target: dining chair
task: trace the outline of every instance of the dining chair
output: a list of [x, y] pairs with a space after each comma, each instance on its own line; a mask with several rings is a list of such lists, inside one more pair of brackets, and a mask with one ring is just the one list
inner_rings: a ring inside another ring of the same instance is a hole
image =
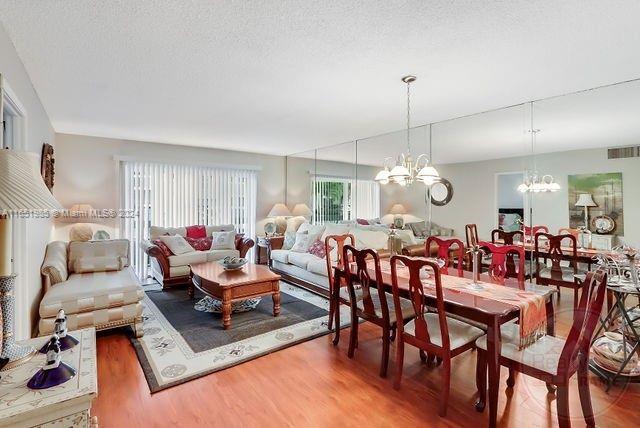
[[[425, 253], [427, 256], [431, 254], [432, 245], [435, 244], [437, 251], [437, 258], [444, 260], [444, 264], [440, 269], [441, 274], [448, 274], [449, 267], [453, 266], [457, 263], [458, 276], [463, 277], [463, 268], [465, 253], [465, 248], [463, 242], [458, 239], [442, 239], [431, 236], [425, 241]], [[454, 255], [452, 256], [452, 251]]]
[[466, 224], [465, 227], [466, 246], [471, 247], [477, 245], [478, 241], [479, 241], [478, 237], [477, 226], [476, 224]]
[[[402, 298], [395, 302], [392, 294], [385, 292], [379, 256], [375, 250], [369, 249], [357, 250], [354, 246], [346, 244], [343, 250], [343, 260], [353, 260], [355, 267], [355, 274], [350, 267], [345, 268], [351, 312], [351, 331], [347, 357], [353, 358], [358, 341], [359, 317], [381, 327], [383, 332], [382, 337], [383, 344], [380, 377], [386, 377], [388, 366], [390, 344], [393, 332], [396, 328], [398, 320], [411, 319], [414, 315], [413, 306], [409, 300]], [[373, 269], [375, 273], [375, 278], [371, 278], [370, 272], [371, 266], [369, 262], [373, 262]]]
[[[582, 283], [575, 276], [584, 273], [578, 269], [577, 246], [577, 242], [576, 237], [570, 234], [560, 235], [554, 235], [540, 232], [535, 235], [534, 254], [536, 265], [536, 282], [541, 285], [555, 285], [559, 292], [561, 287], [569, 288], [574, 290], [574, 309], [577, 305], [579, 291], [582, 287]], [[568, 266], [561, 264], [564, 261], [568, 262]], [[548, 266], [548, 259], [552, 266]], [[560, 294], [558, 291], [558, 299], [560, 299]], [[543, 263], [539, 260], [543, 257]]]
[[[332, 330], [336, 310], [338, 310], [339, 304], [349, 305], [348, 294], [345, 288], [344, 293], [342, 289], [346, 284], [343, 280], [336, 284], [334, 268], [344, 269], [345, 265], [343, 257], [343, 248], [347, 242], [351, 245], [355, 245], [355, 237], [351, 234], [346, 234], [342, 235], [328, 235], [325, 239], [325, 249], [330, 298], [329, 301], [329, 314], [328, 329]], [[333, 298], [336, 285], [340, 288], [339, 298], [337, 302]]]
[[568, 234], [574, 236], [579, 243], [580, 240], [580, 235], [581, 231], [579, 229], [569, 228], [560, 228], [558, 231], [558, 235], [564, 235]]
[[[479, 245], [491, 255], [491, 261], [488, 270], [489, 275], [503, 283], [506, 278], [517, 278], [519, 285], [523, 288], [526, 275], [525, 260], [525, 254], [523, 246], [511, 245], [498, 245], [491, 243], [479, 241]], [[517, 261], [517, 270], [516, 268]]]
[[[583, 415], [587, 426], [594, 427], [595, 423], [591, 401], [588, 376], [588, 369], [591, 340], [603, 306], [607, 280], [607, 273], [602, 269], [588, 273], [585, 280], [585, 288], [575, 312], [572, 326], [566, 339], [547, 335], [542, 337], [527, 347], [519, 350], [519, 326], [514, 323], [506, 323], [501, 328], [502, 343], [500, 359], [501, 365], [546, 382], [548, 391], [557, 395], [557, 406], [559, 426], [563, 428], [570, 426], [569, 413], [569, 382], [572, 376], [577, 373], [578, 389]], [[476, 379], [480, 405], [476, 407], [479, 411], [483, 410], [486, 401], [487, 349], [487, 335], [476, 340], [477, 354]]]
[[522, 230], [524, 234], [525, 239], [528, 243], [534, 240], [537, 233], [549, 233], [549, 229], [547, 226], [541, 225], [537, 225], [530, 227], [523, 224], [522, 225]]
[[495, 229], [491, 231], [491, 242], [494, 244], [501, 240], [503, 244], [510, 245], [514, 245], [515, 242], [524, 242], [524, 231], [520, 230], [508, 232], [501, 229]]
[[[442, 362], [443, 376], [439, 410], [439, 416], [446, 416], [448, 400], [450, 391], [451, 363], [452, 358], [474, 347], [475, 340], [485, 334], [482, 330], [461, 321], [446, 316], [440, 272], [436, 263], [425, 259], [410, 258], [405, 256], [392, 256], [390, 262], [391, 266], [393, 298], [397, 314], [398, 324], [398, 336], [396, 346], [396, 358], [397, 368], [395, 377], [394, 388], [399, 390], [401, 382], [403, 367], [405, 342], [418, 348], [420, 352], [420, 358], [424, 363], [427, 359], [426, 353], [430, 356], [435, 356]], [[400, 310], [401, 299], [398, 272], [398, 264], [403, 264], [408, 272], [408, 294], [411, 298], [412, 309], [416, 315], [414, 319], [406, 324], [402, 318]], [[432, 275], [435, 291], [437, 312], [430, 312], [425, 300], [425, 286], [421, 278], [421, 272], [424, 268]]]

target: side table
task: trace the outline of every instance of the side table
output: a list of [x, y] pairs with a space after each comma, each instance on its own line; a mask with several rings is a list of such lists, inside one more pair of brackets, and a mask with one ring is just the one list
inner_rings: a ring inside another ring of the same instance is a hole
[[[46, 356], [39, 353], [26, 363], [9, 370], [2, 372], [0, 383], [0, 427], [80, 427], [84, 428], [97, 427], [97, 419], [90, 416], [91, 404], [97, 393], [96, 341], [94, 327], [68, 332], [80, 341], [75, 347], [62, 353], [62, 360], [77, 369], [77, 375], [65, 383], [48, 389], [32, 390], [26, 387], [26, 383], [37, 370], [45, 364]], [[48, 341], [50, 337], [40, 337], [21, 342], [39, 349]]]
[[255, 258], [255, 264], [269, 265], [269, 249], [272, 245], [271, 240], [282, 240], [284, 236], [281, 235], [277, 236], [260, 236], [256, 237]]

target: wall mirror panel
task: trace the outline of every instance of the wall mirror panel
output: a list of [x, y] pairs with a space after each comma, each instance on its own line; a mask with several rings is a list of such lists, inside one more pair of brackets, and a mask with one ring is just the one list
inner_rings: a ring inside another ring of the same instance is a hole
[[316, 153], [316, 164], [315, 175], [311, 175], [307, 181], [310, 191], [310, 207], [313, 213], [313, 222], [317, 224], [337, 223], [355, 221], [357, 214], [357, 191], [356, 170], [357, 166], [356, 159], [356, 142], [350, 142], [318, 149]]
[[[534, 103], [534, 129], [536, 129], [535, 163], [538, 174], [552, 176], [559, 186], [558, 192], [532, 194], [532, 203], [535, 223], [548, 227], [550, 233], [569, 232], [577, 234], [580, 246], [606, 249], [624, 244], [640, 246], [640, 225], [637, 220], [640, 214], [640, 160], [637, 156], [640, 143], [640, 127], [637, 122], [640, 115], [640, 82], [632, 82], [545, 100]], [[584, 229], [581, 234], [576, 229]]]

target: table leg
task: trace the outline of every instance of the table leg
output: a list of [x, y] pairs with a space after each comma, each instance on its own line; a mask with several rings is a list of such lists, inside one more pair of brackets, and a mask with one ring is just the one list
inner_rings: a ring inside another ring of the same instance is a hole
[[489, 425], [491, 428], [496, 427], [497, 421], [497, 414], [498, 394], [500, 378], [500, 363], [499, 359], [500, 355], [501, 347], [500, 326], [497, 318], [495, 318], [492, 325], [488, 326], [487, 337], [487, 348], [488, 370], [489, 393], [488, 397], [489, 405]]
[[281, 292], [277, 291], [276, 292], [272, 294], [273, 306], [273, 313], [274, 317], [276, 317], [280, 314], [281, 306], [281, 298], [280, 293]]
[[194, 288], [195, 288], [194, 284], [194, 280], [192, 275], [190, 275], [188, 286], [188, 297], [191, 299], [193, 299], [194, 295]]
[[231, 324], [231, 311], [232, 313], [231, 297], [230, 293], [224, 292], [222, 298], [222, 319], [223, 327], [225, 330], [230, 328]]

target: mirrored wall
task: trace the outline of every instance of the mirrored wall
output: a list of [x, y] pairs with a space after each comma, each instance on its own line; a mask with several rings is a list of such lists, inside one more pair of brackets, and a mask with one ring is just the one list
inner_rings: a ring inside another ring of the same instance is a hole
[[[623, 244], [640, 245], [640, 191], [637, 186], [640, 181], [640, 120], [640, 82], [631, 82], [538, 101], [412, 128], [409, 134], [404, 130], [292, 155], [287, 158], [287, 203], [291, 208], [300, 203], [309, 207], [309, 218], [314, 224], [358, 220], [390, 224], [400, 215], [406, 224], [431, 219], [435, 234], [447, 233], [465, 239], [465, 224], [476, 223], [480, 239], [489, 240], [492, 229], [516, 230], [525, 225], [543, 226], [554, 234], [562, 230], [588, 229], [581, 233], [591, 235], [589, 244], [608, 247]], [[399, 184], [375, 181], [376, 175], [387, 166], [391, 170], [400, 155], [409, 151], [414, 162], [423, 153], [432, 163], [444, 181], [430, 187], [416, 180]], [[520, 192], [532, 176], [556, 186], [553, 192]]]

